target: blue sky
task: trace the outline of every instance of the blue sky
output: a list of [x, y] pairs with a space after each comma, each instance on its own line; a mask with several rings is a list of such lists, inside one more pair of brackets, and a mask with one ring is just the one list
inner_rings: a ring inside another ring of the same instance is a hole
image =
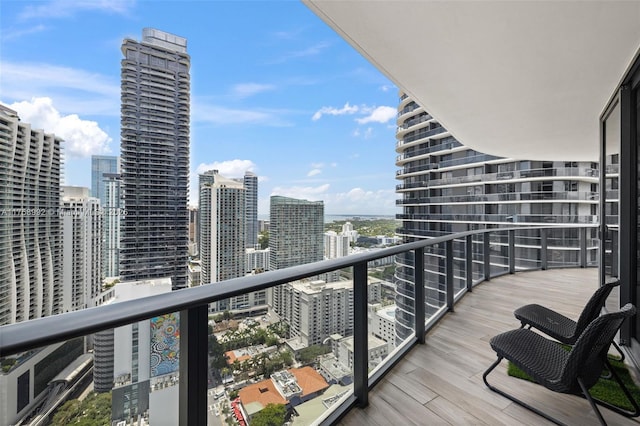
[[259, 175], [259, 214], [268, 213], [271, 194], [325, 201], [325, 214], [395, 214], [395, 116], [398, 88], [299, 1], [131, 1], [125, 0], [27, 1], [3, 0], [0, 6], [0, 102], [18, 111], [23, 121], [65, 138], [65, 180], [68, 185], [90, 186], [90, 155], [95, 154], [119, 155], [120, 69], [122, 39], [140, 40], [143, 27], [152, 27], [187, 38], [191, 63], [191, 200], [197, 204], [197, 173], [216, 167], [224, 177], [241, 177], [247, 169]]

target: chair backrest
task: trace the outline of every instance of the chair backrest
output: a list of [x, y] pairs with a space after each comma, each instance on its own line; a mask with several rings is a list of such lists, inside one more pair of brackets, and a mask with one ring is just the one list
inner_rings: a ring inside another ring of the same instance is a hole
[[560, 379], [563, 383], [579, 392], [580, 390], [575, 378], [580, 377], [588, 389], [597, 382], [603, 369], [609, 347], [620, 327], [625, 319], [634, 315], [637, 310], [632, 304], [628, 303], [618, 311], [602, 315], [589, 324], [580, 336], [571, 350]]
[[577, 339], [591, 322], [599, 316], [604, 305], [613, 288], [619, 285], [620, 281], [617, 279], [610, 279], [597, 289], [587, 303], [577, 321], [574, 334]]

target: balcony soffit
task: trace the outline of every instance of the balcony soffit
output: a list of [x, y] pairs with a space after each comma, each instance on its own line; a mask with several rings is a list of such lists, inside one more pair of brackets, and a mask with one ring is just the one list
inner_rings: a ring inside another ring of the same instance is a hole
[[407, 1], [403, 0], [365, 1], [302, 0], [306, 5], [400, 88], [410, 95], [464, 144], [484, 153], [519, 159], [593, 161], [599, 157], [599, 116], [640, 48], [640, 1], [524, 1], [514, 2], [492, 1]]

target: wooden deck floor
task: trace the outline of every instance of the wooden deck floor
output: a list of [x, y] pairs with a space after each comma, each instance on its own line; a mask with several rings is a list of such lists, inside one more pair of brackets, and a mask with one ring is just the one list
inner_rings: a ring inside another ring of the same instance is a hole
[[[346, 425], [499, 425], [545, 425], [551, 423], [488, 389], [483, 382], [482, 374], [496, 358], [489, 344], [490, 338], [500, 332], [519, 327], [519, 322], [513, 317], [513, 310], [526, 303], [541, 303], [575, 319], [597, 285], [597, 269], [563, 269], [558, 270], [527, 272], [501, 277], [479, 285], [456, 305], [456, 311], [449, 314], [428, 334], [426, 344], [417, 346], [370, 392], [368, 408], [353, 408], [339, 424]], [[489, 377], [489, 381], [570, 425], [595, 425], [599, 424], [587, 401], [577, 396], [557, 394], [537, 385], [506, 375], [506, 360]], [[640, 425], [637, 421], [600, 408], [609, 425]]]

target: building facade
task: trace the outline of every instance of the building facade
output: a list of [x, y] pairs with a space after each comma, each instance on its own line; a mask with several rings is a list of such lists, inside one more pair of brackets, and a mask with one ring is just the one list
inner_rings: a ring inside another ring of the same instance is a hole
[[[478, 152], [461, 144], [426, 111], [405, 93], [400, 93], [396, 135], [397, 167], [396, 178], [401, 182], [396, 186], [397, 202], [403, 212], [396, 217], [402, 221], [402, 226], [398, 233], [406, 243], [456, 232], [502, 226], [577, 223], [593, 224], [597, 222], [599, 172], [597, 163], [562, 161], [531, 161], [497, 157]], [[402, 341], [410, 334], [413, 327], [413, 260], [403, 255], [396, 257], [396, 326], [397, 342]], [[443, 258], [436, 256], [427, 256], [431, 263], [426, 265], [427, 313], [432, 313], [443, 305], [442, 276]], [[557, 261], [568, 263], [578, 258], [579, 248], [575, 243], [579, 238], [577, 230], [559, 230], [548, 237], [561, 249], [554, 251]], [[518, 243], [519, 259], [538, 259], [535, 249]], [[506, 244], [495, 244], [491, 247], [497, 254], [506, 249]], [[591, 257], [595, 260], [596, 250], [591, 250]], [[532, 230], [531, 239], [538, 238]]]
[[259, 227], [258, 226], [258, 177], [253, 172], [246, 171], [243, 179], [245, 191], [245, 242], [246, 248], [254, 248], [258, 242]]
[[0, 197], [0, 259], [0, 325], [8, 324], [43, 317], [61, 312], [62, 272], [61, 263], [62, 251], [61, 230], [59, 212], [60, 201], [61, 139], [52, 134], [32, 129], [30, 124], [22, 122], [15, 111], [0, 105]]
[[329, 231], [324, 234], [324, 255], [326, 259], [332, 259], [341, 257], [349, 255], [350, 243], [350, 239], [349, 235], [338, 234], [334, 231]]
[[332, 334], [339, 334], [343, 336], [349, 336], [353, 334], [353, 281], [345, 281], [329, 283], [319, 280], [306, 283], [296, 282], [281, 285], [282, 300], [280, 317], [288, 324], [291, 337], [298, 340], [302, 347], [320, 344]]
[[144, 28], [141, 41], [126, 39], [122, 43], [121, 82], [121, 160], [125, 215], [122, 222], [121, 241], [120, 275], [124, 281], [171, 277], [174, 289], [187, 287], [188, 235], [188, 215], [187, 206], [189, 163], [190, 106], [190, 61], [186, 39], [151, 28]]
[[[320, 201], [311, 201], [280, 196], [271, 196], [270, 203], [269, 238], [270, 260], [270, 269], [275, 270], [324, 260], [324, 203]], [[270, 289], [270, 303], [275, 312], [279, 314], [284, 313], [281, 286], [276, 286]]]
[[[245, 220], [245, 191], [243, 183], [221, 176], [217, 170], [212, 170], [200, 175], [199, 201], [200, 233], [201, 280], [205, 285], [245, 276], [245, 234], [244, 230]], [[224, 300], [210, 304], [210, 308], [214, 313], [230, 309], [231, 300]]]
[[258, 273], [270, 270], [269, 269], [269, 260], [270, 252], [269, 248], [261, 249], [247, 248], [245, 252], [246, 256], [245, 264], [246, 272], [249, 273]]
[[103, 220], [103, 277], [119, 277], [120, 249], [121, 224], [126, 214], [123, 203], [122, 184], [121, 174], [103, 173], [104, 191], [104, 201], [101, 200]]
[[102, 276], [102, 233], [103, 218], [99, 199], [90, 196], [89, 188], [70, 186], [63, 186], [60, 211], [62, 230], [62, 262], [63, 266], [62, 277], [62, 311], [65, 312], [93, 307], [95, 298], [101, 293]]
[[117, 156], [91, 155], [91, 197], [98, 198], [103, 206], [105, 205], [105, 187], [104, 174], [116, 174], [120, 172], [119, 167], [119, 159]]

